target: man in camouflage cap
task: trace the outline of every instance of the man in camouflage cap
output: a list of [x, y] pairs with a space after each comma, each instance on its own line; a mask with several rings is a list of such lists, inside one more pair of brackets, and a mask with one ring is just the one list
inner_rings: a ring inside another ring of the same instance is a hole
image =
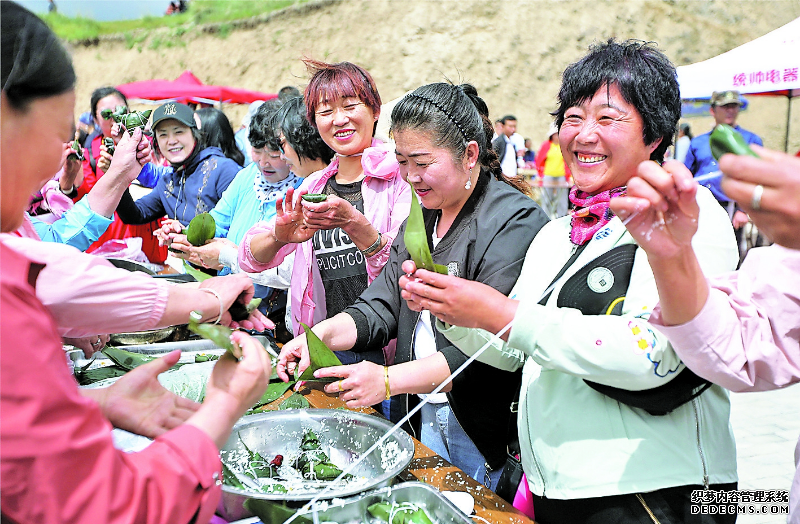
[[[746, 143], [751, 144], [763, 145], [762, 139], [757, 135], [737, 125], [736, 121], [743, 102], [738, 91], [731, 90], [712, 93], [710, 112], [715, 121], [715, 125], [726, 124], [737, 130], [743, 137]], [[716, 160], [712, 156], [709, 143], [711, 131], [693, 138], [686, 156], [684, 162], [687, 167], [696, 177], [719, 170]], [[721, 178], [713, 178], [702, 183], [710, 189], [721, 205], [727, 209], [737, 232], [737, 240], [740, 236], [741, 229], [749, 220], [748, 216], [736, 206], [722, 190], [720, 186]]]

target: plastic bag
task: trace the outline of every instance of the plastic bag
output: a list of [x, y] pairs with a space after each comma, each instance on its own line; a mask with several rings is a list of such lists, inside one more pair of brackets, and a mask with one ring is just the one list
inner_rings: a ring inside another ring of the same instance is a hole
[[182, 397], [201, 403], [204, 398], [208, 381], [216, 361], [210, 361], [202, 363], [184, 365], [178, 369], [163, 373], [158, 378], [159, 382], [168, 390]]
[[143, 242], [141, 237], [129, 237], [131, 238], [109, 240], [91, 253], [95, 255], [107, 258], [118, 258], [146, 264], [150, 264], [149, 260], [142, 250], [142, 244]]

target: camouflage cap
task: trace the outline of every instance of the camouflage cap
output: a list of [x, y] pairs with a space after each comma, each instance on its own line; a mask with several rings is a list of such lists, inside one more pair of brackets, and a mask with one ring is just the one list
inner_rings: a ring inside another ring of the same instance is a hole
[[743, 102], [738, 91], [732, 90], [727, 90], [729, 91], [713, 92], [711, 98], [711, 106], [721, 106], [729, 104], [738, 104], [739, 106], [743, 105]]

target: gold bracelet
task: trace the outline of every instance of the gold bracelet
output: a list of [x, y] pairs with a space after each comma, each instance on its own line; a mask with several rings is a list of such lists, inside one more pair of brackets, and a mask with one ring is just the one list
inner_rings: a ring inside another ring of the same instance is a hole
[[389, 373], [388, 366], [384, 366], [385, 389], [385, 400], [390, 400], [391, 396], [390, 386], [389, 381]]

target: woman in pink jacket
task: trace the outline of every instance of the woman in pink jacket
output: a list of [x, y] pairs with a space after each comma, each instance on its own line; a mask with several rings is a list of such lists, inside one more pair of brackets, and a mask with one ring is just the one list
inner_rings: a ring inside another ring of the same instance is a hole
[[[381, 100], [373, 79], [363, 68], [348, 62], [334, 64], [305, 60], [306, 65], [314, 73], [304, 93], [308, 121], [317, 128], [323, 141], [337, 154], [326, 168], [309, 176], [296, 191], [289, 189], [284, 199], [276, 201], [278, 213], [275, 222], [257, 224], [245, 236], [239, 247], [239, 266], [247, 272], [259, 272], [279, 265], [288, 254], [295, 253], [290, 293], [292, 321], [295, 336], [304, 332], [301, 323], [311, 326], [342, 311], [352, 304], [381, 271], [388, 259], [391, 245], [410, 208], [410, 188], [399, 175], [399, 167], [393, 151], [373, 138], [380, 111]], [[339, 352], [340, 359], [346, 364], [366, 359], [383, 365], [393, 363], [393, 345], [384, 349], [359, 353]], [[312, 203], [300, 198], [307, 193], [328, 195], [324, 202]]]
[[[666, 162], [663, 169], [651, 162], [639, 166], [639, 176], [629, 181], [627, 196], [611, 200], [611, 208], [622, 218], [628, 217], [628, 229], [648, 255], [658, 288], [660, 302], [649, 321], [667, 335], [676, 352], [688, 367], [701, 377], [735, 391], [762, 391], [780, 388], [800, 382], [800, 335], [797, 328], [800, 315], [800, 189], [800, 159], [756, 146], [750, 146], [760, 157], [725, 155], [718, 162], [723, 173], [722, 187], [776, 245], [751, 250], [739, 271], [706, 280], [700, 268], [691, 245], [699, 216], [695, 197], [697, 186], [690, 172], [677, 162]], [[796, 470], [791, 490], [789, 523], [800, 522], [800, 440], [795, 452]]]

